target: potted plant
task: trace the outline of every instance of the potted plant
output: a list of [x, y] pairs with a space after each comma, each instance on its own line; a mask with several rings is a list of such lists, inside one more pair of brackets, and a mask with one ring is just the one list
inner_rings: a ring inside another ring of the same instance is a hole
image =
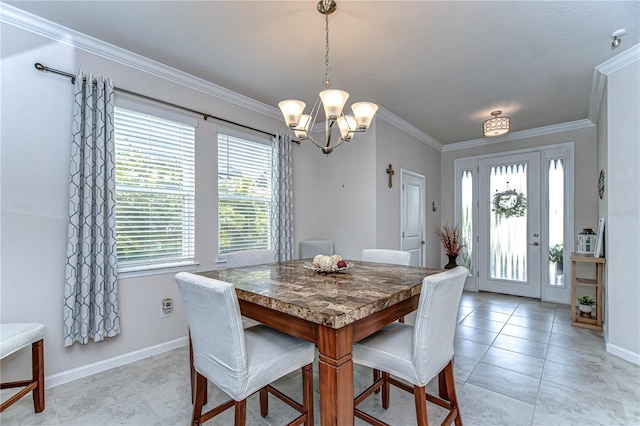
[[581, 317], [584, 313], [585, 314], [591, 318], [592, 306], [596, 304], [596, 302], [594, 299], [587, 295], [584, 296], [576, 298], [579, 305], [579, 310], [581, 314]]
[[557, 244], [552, 247], [550, 247], [549, 252], [549, 261], [556, 264], [556, 274], [563, 274], [563, 264], [564, 260], [563, 256], [564, 252], [563, 244]]
[[447, 269], [451, 269], [457, 266], [456, 259], [462, 249], [465, 245], [463, 241], [461, 230], [459, 225], [451, 226], [447, 224], [436, 230], [436, 233], [440, 239], [445, 250], [445, 252], [449, 259], [448, 264], [443, 268]]

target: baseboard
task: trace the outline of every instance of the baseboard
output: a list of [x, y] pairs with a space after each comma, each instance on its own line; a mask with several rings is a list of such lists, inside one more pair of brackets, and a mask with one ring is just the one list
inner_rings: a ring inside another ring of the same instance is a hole
[[45, 388], [47, 389], [85, 377], [113, 368], [128, 364], [142, 359], [188, 345], [188, 336], [180, 338], [157, 345], [149, 347], [84, 366], [54, 374], [45, 377]]
[[636, 353], [620, 347], [616, 345], [606, 342], [606, 351], [627, 361], [640, 366], [640, 354]]

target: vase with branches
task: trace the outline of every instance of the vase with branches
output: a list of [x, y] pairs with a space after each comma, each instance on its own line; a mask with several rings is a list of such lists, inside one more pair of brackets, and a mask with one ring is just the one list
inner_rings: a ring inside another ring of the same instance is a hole
[[457, 266], [456, 259], [460, 252], [465, 246], [462, 236], [462, 233], [459, 225], [447, 225], [442, 226], [435, 231], [441, 241], [447, 255], [449, 259], [449, 263], [443, 268], [450, 269]]

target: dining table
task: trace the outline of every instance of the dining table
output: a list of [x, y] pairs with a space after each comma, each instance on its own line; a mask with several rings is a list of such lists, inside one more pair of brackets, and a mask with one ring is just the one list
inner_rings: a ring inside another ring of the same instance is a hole
[[426, 276], [443, 272], [439, 269], [359, 261], [347, 261], [348, 267], [335, 273], [321, 272], [313, 269], [310, 258], [265, 264], [205, 271], [196, 274], [234, 284], [242, 315], [288, 334], [314, 343], [318, 350], [318, 371], [320, 406], [320, 422], [322, 426], [345, 426], [354, 424], [354, 390], [352, 353], [353, 343], [368, 336], [416, 309], [423, 280]]

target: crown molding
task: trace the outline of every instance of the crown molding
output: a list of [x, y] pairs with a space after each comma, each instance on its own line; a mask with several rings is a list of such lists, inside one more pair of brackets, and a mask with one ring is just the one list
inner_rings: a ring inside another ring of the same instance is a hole
[[400, 129], [424, 143], [439, 151], [443, 150], [443, 144], [415, 126], [383, 107], [380, 105], [376, 117], [382, 119]]
[[444, 145], [442, 151], [445, 152], [495, 144], [516, 140], [561, 132], [593, 127], [596, 125], [588, 119], [574, 121], [535, 128], [507, 134], [507, 135], [495, 138], [482, 138], [455, 143]]
[[[282, 117], [279, 109], [182, 71], [132, 52], [42, 18], [5, 3], [0, 3], [0, 22], [13, 26], [32, 33], [101, 57], [200, 92], [278, 120]], [[439, 150], [443, 149], [442, 144], [406, 121], [385, 109], [381, 107], [377, 115], [425, 143]]]
[[2, 2], [0, 9], [0, 22], [5, 23], [24, 30], [55, 41], [107, 59], [200, 92], [276, 119], [281, 117], [280, 111], [276, 108], [232, 91], [200, 78], [153, 60], [60, 25]]
[[597, 66], [596, 70], [607, 76], [621, 69], [635, 61], [640, 60], [640, 43], [635, 45]]
[[640, 44], [637, 44], [595, 67], [589, 103], [589, 108], [588, 119], [596, 123], [602, 98], [603, 97], [606, 80], [606, 77], [635, 61], [640, 60]]
[[594, 71], [590, 95], [589, 101], [588, 112], [588, 118], [591, 122], [596, 123], [598, 117], [600, 106], [604, 92], [605, 85], [606, 81], [606, 75], [600, 72], [596, 68]]

